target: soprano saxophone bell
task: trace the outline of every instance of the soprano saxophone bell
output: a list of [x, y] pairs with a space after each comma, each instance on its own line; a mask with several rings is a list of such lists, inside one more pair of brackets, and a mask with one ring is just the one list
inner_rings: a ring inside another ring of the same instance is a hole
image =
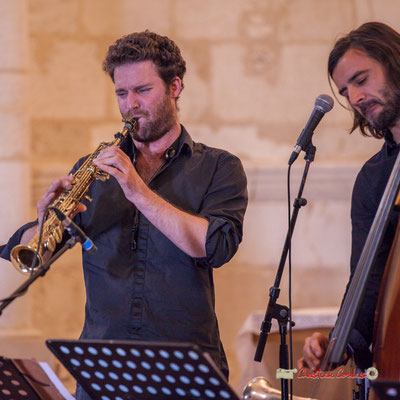
[[113, 146], [117, 146], [130, 134], [134, 132], [138, 129], [138, 123], [136, 118], [122, 120], [125, 124], [123, 130], [115, 135], [115, 139], [111, 142], [102, 142], [97, 148], [85, 161], [79, 169], [75, 172], [72, 187], [63, 191], [48, 207], [50, 210], [43, 224], [42, 237], [40, 245], [39, 242], [39, 231], [35, 235], [27, 245], [17, 245], [12, 249], [10, 254], [11, 262], [18, 271], [24, 274], [30, 274], [39, 268], [44, 262], [43, 256], [47, 251], [53, 252], [57, 244], [61, 242], [63, 234], [64, 227], [51, 208], [56, 208], [61, 211], [64, 215], [68, 216], [76, 210], [81, 200], [87, 197], [87, 191], [94, 180], [99, 179], [103, 181], [108, 179], [109, 175], [94, 165], [93, 161], [103, 149]]
[[24, 274], [30, 274], [36, 270], [39, 266], [43, 264], [43, 260], [41, 255], [36, 253], [36, 249], [31, 241], [29, 245], [18, 245], [13, 248], [10, 254], [11, 261], [15, 268], [20, 272]]
[[[246, 385], [242, 393], [242, 400], [277, 400], [282, 398], [280, 390], [274, 389], [270, 383], [266, 378], [262, 377], [255, 377]], [[293, 400], [314, 400], [316, 399], [293, 396]]]

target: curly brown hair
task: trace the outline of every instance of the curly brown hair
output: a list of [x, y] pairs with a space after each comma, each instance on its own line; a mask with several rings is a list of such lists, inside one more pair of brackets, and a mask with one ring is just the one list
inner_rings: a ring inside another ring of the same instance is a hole
[[181, 79], [183, 88], [183, 77], [186, 71], [186, 63], [182, 56], [179, 48], [172, 40], [165, 36], [161, 36], [153, 32], [146, 30], [147, 31], [133, 33], [122, 37], [109, 47], [106, 57], [103, 63], [103, 69], [111, 78], [114, 82], [114, 72], [115, 68], [123, 64], [136, 62], [150, 60], [156, 65], [160, 77], [164, 82], [167, 87], [172, 83], [173, 79], [177, 76]]
[[[393, 90], [395, 94], [400, 96], [400, 89], [399, 85], [400, 79], [400, 34], [387, 25], [379, 22], [370, 22], [362, 25], [357, 29], [352, 31], [345, 36], [337, 40], [329, 56], [328, 65], [328, 70], [329, 77], [330, 79], [339, 61], [348, 50], [353, 49], [363, 50], [369, 57], [379, 62], [384, 69], [389, 87]], [[363, 136], [372, 136], [376, 138], [380, 138], [384, 137], [384, 130], [379, 130], [375, 128], [360, 114], [353, 109], [353, 124], [350, 133], [359, 128]]]

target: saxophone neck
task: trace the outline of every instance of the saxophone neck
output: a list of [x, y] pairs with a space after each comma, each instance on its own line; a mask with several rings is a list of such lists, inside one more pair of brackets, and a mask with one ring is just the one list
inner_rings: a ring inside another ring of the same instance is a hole
[[127, 135], [132, 133], [136, 131], [138, 128], [138, 123], [136, 118], [132, 118], [128, 119], [124, 119], [123, 122], [125, 123], [124, 127], [122, 131], [115, 134], [115, 138], [114, 145], [118, 145], [121, 141], [125, 139]]

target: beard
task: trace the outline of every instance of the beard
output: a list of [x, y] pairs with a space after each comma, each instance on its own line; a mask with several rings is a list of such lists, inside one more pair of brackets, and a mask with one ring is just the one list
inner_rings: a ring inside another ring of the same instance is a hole
[[[379, 131], [383, 131], [392, 127], [397, 123], [400, 118], [400, 93], [396, 90], [390, 90], [387, 86], [381, 94], [383, 101], [377, 100], [370, 100], [362, 104], [360, 107], [362, 115], [369, 123], [372, 127]], [[382, 105], [382, 111], [375, 117], [367, 117], [366, 112], [369, 107], [376, 104]]]
[[163, 137], [166, 133], [172, 129], [176, 122], [175, 114], [175, 110], [172, 105], [168, 96], [164, 95], [161, 101], [157, 105], [152, 113], [144, 110], [137, 112], [128, 112], [127, 118], [132, 118], [132, 113], [134, 118], [144, 117], [138, 120], [139, 125], [138, 130], [132, 133], [132, 138], [138, 142], [147, 143], [153, 142]]

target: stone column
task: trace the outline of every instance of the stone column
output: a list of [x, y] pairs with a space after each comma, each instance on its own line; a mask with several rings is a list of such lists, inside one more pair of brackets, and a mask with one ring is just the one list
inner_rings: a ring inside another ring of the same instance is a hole
[[[0, 196], [1, 200], [0, 215], [0, 244], [5, 243], [14, 231], [21, 225], [28, 220], [30, 212], [30, 173], [29, 150], [29, 115], [27, 97], [27, 75], [28, 55], [27, 0], [0, 0], [0, 120]], [[0, 318], [0, 340], [3, 344], [6, 337], [16, 337], [31, 333], [29, 293], [22, 298], [16, 299], [13, 304], [7, 307]], [[25, 278], [14, 269], [10, 263], [1, 259], [0, 296], [2, 299], [12, 293]]]

